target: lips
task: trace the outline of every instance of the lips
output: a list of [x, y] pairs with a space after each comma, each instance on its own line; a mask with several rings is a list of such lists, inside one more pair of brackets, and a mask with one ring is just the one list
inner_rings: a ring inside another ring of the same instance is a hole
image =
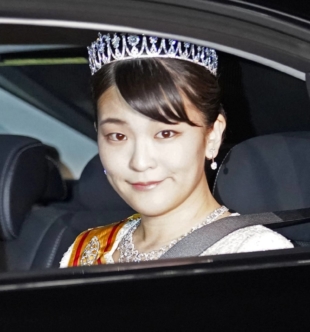
[[134, 189], [141, 191], [145, 191], [153, 189], [159, 185], [162, 181], [151, 181], [149, 182], [143, 182], [131, 183]]

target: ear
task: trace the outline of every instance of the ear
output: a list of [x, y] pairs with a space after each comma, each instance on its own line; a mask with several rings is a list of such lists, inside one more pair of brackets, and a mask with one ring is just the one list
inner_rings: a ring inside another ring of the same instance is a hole
[[226, 121], [223, 115], [219, 114], [216, 121], [214, 122], [212, 130], [209, 132], [206, 138], [206, 148], [205, 155], [207, 159], [211, 159], [216, 157], [218, 153], [220, 146], [222, 142], [222, 136], [224, 131], [226, 127]]

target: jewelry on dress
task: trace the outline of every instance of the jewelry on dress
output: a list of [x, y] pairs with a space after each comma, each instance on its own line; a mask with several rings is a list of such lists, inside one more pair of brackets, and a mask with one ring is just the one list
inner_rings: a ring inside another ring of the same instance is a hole
[[215, 149], [213, 148], [210, 150], [212, 154], [211, 160], [212, 158], [212, 162], [210, 166], [212, 170], [216, 170], [217, 168], [217, 162], [214, 161], [214, 153]]
[[218, 57], [214, 49], [187, 42], [183, 42], [173, 39], [169, 39], [153, 36], [128, 34], [115, 32], [113, 35], [107, 34], [103, 35], [99, 32], [97, 40], [92, 43], [90, 47], [88, 47], [89, 63], [92, 75], [94, 74], [106, 64], [117, 61], [129, 59], [146, 58], [160, 57], [161, 58], [174, 58], [189, 61], [205, 67], [208, 70], [214, 75], [217, 75]]
[[182, 235], [165, 246], [164, 246], [159, 249], [155, 250], [145, 253], [141, 253], [136, 249], [135, 249], [132, 237], [133, 234], [141, 222], [141, 219], [139, 218], [138, 222], [126, 233], [120, 242], [117, 249], [120, 253], [119, 262], [123, 263], [128, 262], [139, 262], [143, 261], [156, 260], [166, 252], [178, 242], [191, 233], [196, 230], [204, 226], [213, 222], [226, 212], [229, 210], [225, 206], [221, 206], [221, 207], [215, 210], [207, 216], [205, 220], [201, 223], [193, 227], [192, 227], [190, 231]]
[[95, 261], [97, 259], [100, 247], [100, 244], [98, 238], [95, 236], [94, 236], [89, 243], [88, 243], [83, 252], [80, 261], [80, 265], [83, 266], [88, 266], [92, 265]]

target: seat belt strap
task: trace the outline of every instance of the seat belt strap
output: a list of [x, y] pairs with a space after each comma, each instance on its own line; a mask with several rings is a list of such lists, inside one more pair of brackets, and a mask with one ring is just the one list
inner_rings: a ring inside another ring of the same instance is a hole
[[243, 215], [223, 218], [199, 228], [178, 242], [158, 259], [163, 259], [183, 257], [195, 257], [199, 256], [211, 246], [226, 236], [235, 231], [249, 226], [260, 225], [268, 225], [269, 228], [275, 228], [294, 224], [302, 222], [304, 220], [309, 220], [310, 214], [310, 209], [301, 209], [303, 210], [285, 211], [277, 213], [270, 212], [257, 214]]

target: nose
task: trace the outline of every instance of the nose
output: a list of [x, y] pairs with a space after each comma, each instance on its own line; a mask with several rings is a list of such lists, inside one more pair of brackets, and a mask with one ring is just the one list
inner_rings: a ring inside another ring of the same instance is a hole
[[141, 172], [145, 171], [150, 168], [155, 168], [157, 165], [156, 159], [156, 155], [154, 149], [150, 143], [146, 140], [141, 139], [134, 144], [132, 153], [129, 165], [131, 169], [135, 170], [133, 171]]

